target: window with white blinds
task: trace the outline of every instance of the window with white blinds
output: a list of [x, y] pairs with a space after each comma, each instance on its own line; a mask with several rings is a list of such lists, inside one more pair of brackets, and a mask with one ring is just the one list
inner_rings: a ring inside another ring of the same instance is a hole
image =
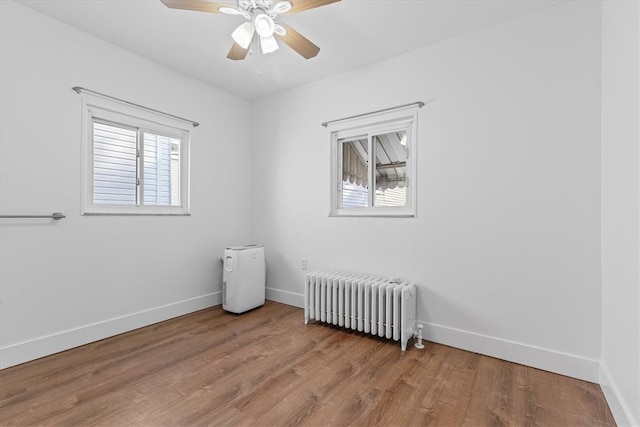
[[100, 108], [91, 104], [87, 109], [87, 123], [85, 147], [85, 193], [84, 214], [188, 214], [188, 131], [168, 126]]

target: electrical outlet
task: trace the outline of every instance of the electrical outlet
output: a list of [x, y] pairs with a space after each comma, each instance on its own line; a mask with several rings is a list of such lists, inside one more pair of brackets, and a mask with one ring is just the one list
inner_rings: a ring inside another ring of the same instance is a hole
[[303, 270], [307, 270], [307, 260], [306, 258], [302, 258], [301, 261], [301, 269]]

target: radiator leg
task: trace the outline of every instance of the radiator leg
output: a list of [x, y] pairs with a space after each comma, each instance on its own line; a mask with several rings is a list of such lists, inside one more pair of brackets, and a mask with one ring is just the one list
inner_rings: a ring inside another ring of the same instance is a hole
[[422, 334], [423, 325], [422, 324], [418, 324], [417, 327], [418, 328], [417, 341], [415, 344], [415, 347], [419, 349], [424, 349], [425, 347], [422, 342], [423, 337]]

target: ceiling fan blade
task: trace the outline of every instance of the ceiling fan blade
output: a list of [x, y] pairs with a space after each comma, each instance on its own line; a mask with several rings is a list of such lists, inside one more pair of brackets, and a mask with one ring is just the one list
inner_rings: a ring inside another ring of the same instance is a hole
[[222, 13], [219, 9], [220, 7], [224, 7], [229, 5], [223, 3], [219, 3], [202, 0], [160, 0], [164, 5], [170, 8], [213, 13]]
[[306, 10], [322, 6], [341, 1], [342, 0], [289, 0], [293, 5], [292, 9], [284, 15], [288, 15]]
[[234, 42], [227, 56], [228, 59], [235, 60], [241, 60], [245, 59], [249, 50], [249, 48], [245, 49], [241, 47], [241, 46]]
[[280, 24], [286, 31], [286, 35], [281, 35], [275, 32], [275, 36], [305, 58], [308, 59], [315, 57], [320, 50], [320, 48], [289, 26], [280, 22]]

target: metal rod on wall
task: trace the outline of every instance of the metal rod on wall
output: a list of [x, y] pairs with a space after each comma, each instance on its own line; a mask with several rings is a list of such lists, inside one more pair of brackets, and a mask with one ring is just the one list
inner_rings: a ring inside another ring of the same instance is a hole
[[84, 92], [96, 95], [113, 100], [129, 105], [159, 114], [176, 119], [189, 123], [191, 123], [193, 127], [199, 126], [199, 123], [189, 119], [187, 119], [174, 115], [154, 109], [147, 107], [131, 102], [97, 92], [92, 90], [77, 86], [76, 86], [71, 88], [78, 94]]
[[426, 103], [419, 101], [421, 102], [415, 102], [385, 109], [374, 111], [368, 113], [360, 114], [339, 119], [337, 119], [321, 123], [322, 127], [327, 127], [329, 124], [342, 121], [366, 116], [379, 113], [390, 111], [416, 105], [421, 109]]
[[56, 220], [59, 220], [65, 218], [65, 215], [60, 212], [55, 212], [50, 215], [0, 215], [0, 218], [48, 218]]

